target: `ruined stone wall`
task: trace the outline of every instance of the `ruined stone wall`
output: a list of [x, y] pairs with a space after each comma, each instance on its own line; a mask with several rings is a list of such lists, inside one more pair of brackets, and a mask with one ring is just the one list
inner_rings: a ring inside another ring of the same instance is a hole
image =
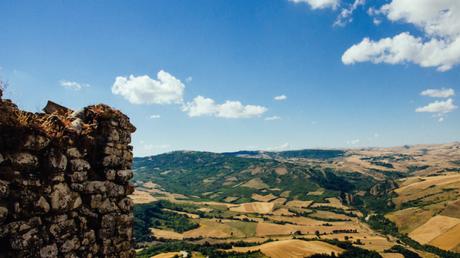
[[132, 176], [132, 151], [130, 134], [135, 131], [128, 118], [120, 112], [104, 105], [89, 106], [78, 112], [51, 103], [44, 109], [45, 113], [30, 113], [19, 110], [10, 100], [0, 100], [0, 257], [134, 257], [133, 244], [133, 225], [132, 202], [128, 197], [135, 189], [128, 183]]

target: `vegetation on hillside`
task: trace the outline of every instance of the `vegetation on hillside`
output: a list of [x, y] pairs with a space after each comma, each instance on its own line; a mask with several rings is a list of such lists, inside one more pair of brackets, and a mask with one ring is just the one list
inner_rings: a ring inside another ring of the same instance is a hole
[[341, 157], [345, 155], [345, 151], [341, 150], [333, 150], [311, 149], [305, 149], [303, 150], [296, 150], [275, 152], [261, 151], [248, 151], [228, 152], [223, 154], [230, 156], [238, 156], [257, 157], [264, 156], [272, 158], [295, 158], [318, 159], [331, 159]]
[[187, 216], [170, 211], [164, 210], [167, 206], [166, 207], [166, 202], [161, 201], [152, 203], [136, 205], [134, 207], [134, 236], [136, 242], [142, 242], [151, 241], [151, 235], [150, 228], [157, 228], [171, 230], [181, 233], [198, 227], [198, 224], [189, 219]]
[[137, 257], [142, 258], [149, 258], [157, 254], [168, 252], [183, 251], [190, 252], [199, 252], [207, 257], [220, 258], [262, 258], [267, 257], [258, 251], [252, 252], [242, 253], [223, 251], [221, 250], [225, 249], [229, 249], [233, 246], [242, 246], [243, 243], [233, 243], [211, 244], [207, 242], [203, 244], [198, 244], [190, 243], [183, 241], [167, 241], [162, 243], [153, 245], [144, 249], [138, 253], [137, 252]]
[[[306, 217], [327, 222], [322, 225], [361, 219], [360, 223], [368, 223], [372, 229], [385, 235], [394, 237], [390, 242], [395, 245], [385, 251], [392, 253], [401, 253], [405, 257], [416, 258], [420, 256], [412, 250], [418, 250], [435, 254], [441, 257], [460, 257], [457, 253], [446, 251], [433, 246], [420, 244], [399, 231], [396, 225], [385, 216], [402, 208], [426, 206], [455, 196], [456, 188], [450, 187], [434, 193], [428, 193], [401, 203], [395, 191], [402, 184], [404, 179], [431, 167], [415, 163], [414, 156], [407, 154], [386, 154], [378, 156], [362, 156], [355, 164], [359, 164], [360, 160], [371, 166], [366, 172], [358, 170], [345, 171], [347, 167], [335, 166], [352, 155], [342, 151], [303, 150], [288, 152], [270, 152], [248, 151], [229, 153], [189, 152], [179, 151], [134, 160], [135, 178], [138, 187], [147, 191], [150, 186], [143, 184], [150, 181], [158, 185], [157, 198], [162, 198], [162, 190], [171, 193], [183, 194], [185, 197], [177, 195], [177, 199], [186, 198], [194, 204], [163, 201], [135, 208], [136, 216], [135, 233], [137, 242], [149, 241], [150, 227], [156, 227], [181, 232], [197, 227], [197, 223], [179, 212], [193, 213], [203, 219], [209, 218], [235, 220], [236, 215], [241, 215], [226, 207], [196, 206], [196, 201], [216, 201], [236, 204], [259, 201], [267, 203], [277, 198], [282, 199], [281, 202], [295, 200], [299, 202], [306, 201], [306, 206], [294, 208], [278, 204], [274, 210], [282, 208], [292, 214], [286, 216]], [[162, 242], [159, 247], [148, 248], [147, 253], [168, 250], [175, 250], [179, 247], [216, 255], [211, 257], [261, 257], [262, 253], [249, 253], [244, 256], [230, 256], [239, 254], [220, 253], [219, 249], [226, 249], [221, 246], [192, 244], [192, 240]], [[381, 257], [378, 253], [355, 247], [346, 247], [344, 253], [331, 256], [319, 254], [312, 257]], [[241, 220], [248, 222], [254, 219], [261, 219], [267, 223], [296, 225], [292, 221], [272, 220], [251, 211], [242, 216]], [[330, 197], [341, 200], [349, 208], [341, 208], [340, 204], [327, 204]], [[406, 171], [398, 170], [402, 165], [397, 162], [411, 162]], [[429, 186], [426, 190], [430, 192], [433, 186]], [[326, 214], [336, 214], [326, 218]], [[172, 198], [165, 194], [165, 199]], [[442, 194], [444, 199], [437, 198]], [[173, 223], [167, 220], [178, 221]]]
[[[134, 159], [135, 175], [135, 180], [142, 182], [153, 181], [163, 187], [166, 191], [191, 196], [198, 196], [203, 200], [223, 201], [226, 197], [233, 196], [239, 197], [236, 202], [250, 201], [253, 193], [261, 193], [278, 195], [285, 191], [289, 191], [288, 199], [311, 200], [317, 201], [328, 197], [337, 196], [344, 191], [348, 193], [369, 188], [375, 180], [368, 176], [363, 181], [363, 176], [356, 173], [340, 173], [328, 168], [324, 169], [320, 167], [281, 161], [272, 159], [252, 158], [244, 158], [226, 154], [202, 152], [172, 152], [151, 157]], [[322, 196], [310, 196], [305, 193], [317, 191], [319, 189], [326, 189]], [[278, 171], [282, 168], [283, 172]]]

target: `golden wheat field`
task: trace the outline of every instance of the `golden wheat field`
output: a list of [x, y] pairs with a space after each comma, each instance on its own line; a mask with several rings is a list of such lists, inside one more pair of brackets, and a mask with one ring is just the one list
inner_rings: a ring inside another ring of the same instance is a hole
[[236, 207], [231, 207], [230, 210], [235, 212], [252, 213], [264, 214], [271, 213], [273, 209], [275, 204], [270, 202], [253, 202], [249, 203], [243, 203]]
[[291, 239], [292, 240], [285, 240], [272, 242], [263, 244], [258, 246], [248, 247], [235, 247], [230, 250], [238, 252], [244, 252], [260, 250], [264, 254], [272, 258], [301, 258], [309, 256], [315, 254], [333, 254], [331, 253], [340, 254], [344, 250], [334, 245], [319, 241], [307, 241]]
[[409, 237], [419, 242], [419, 243], [426, 244], [445, 233], [452, 228], [460, 223], [460, 219], [440, 215], [436, 215], [438, 216], [433, 217], [424, 224], [409, 233]]

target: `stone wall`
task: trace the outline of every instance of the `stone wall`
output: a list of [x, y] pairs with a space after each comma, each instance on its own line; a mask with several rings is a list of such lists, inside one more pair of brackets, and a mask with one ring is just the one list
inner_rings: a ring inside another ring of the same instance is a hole
[[133, 244], [133, 227], [132, 200], [127, 196], [135, 190], [130, 184], [132, 159], [131, 135], [135, 130], [128, 117], [105, 105], [94, 105], [75, 112], [59, 105], [49, 102], [43, 113], [32, 113], [21, 111], [10, 100], [1, 100], [0, 92], [0, 257], [134, 257]]

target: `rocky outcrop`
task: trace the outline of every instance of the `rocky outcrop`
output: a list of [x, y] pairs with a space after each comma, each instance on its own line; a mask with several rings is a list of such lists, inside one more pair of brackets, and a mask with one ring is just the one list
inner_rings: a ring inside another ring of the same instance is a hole
[[369, 193], [374, 196], [380, 196], [387, 195], [392, 192], [392, 191], [398, 187], [397, 183], [393, 180], [388, 180], [390, 179], [386, 180], [377, 184], [370, 188]]
[[76, 112], [56, 104], [49, 102], [43, 113], [31, 113], [19, 110], [10, 100], [0, 100], [0, 257], [134, 257], [133, 244], [133, 226], [132, 201], [127, 196], [132, 193], [134, 188], [129, 182], [133, 175], [131, 170], [132, 158], [131, 135], [135, 130], [128, 117], [120, 112], [105, 105], [90, 106]]

